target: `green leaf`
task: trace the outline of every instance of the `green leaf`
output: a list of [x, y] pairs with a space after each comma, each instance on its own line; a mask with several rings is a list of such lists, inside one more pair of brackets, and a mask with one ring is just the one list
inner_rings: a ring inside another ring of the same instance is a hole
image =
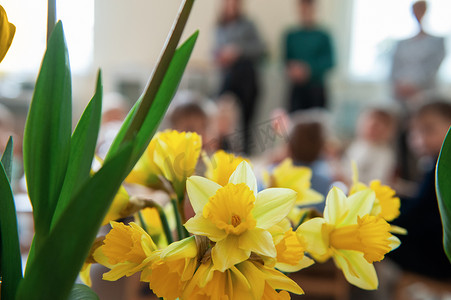
[[[188, 62], [198, 36], [198, 32], [196, 32], [184, 43], [176, 51], [164, 77], [163, 81], [159, 87], [157, 94], [143, 123], [142, 126], [136, 134], [135, 138], [133, 155], [128, 170], [130, 171], [139, 159], [146, 148], [157, 129], [171, 101], [175, 94], [182, 77], [184, 71]], [[124, 140], [126, 140], [126, 132], [130, 127], [134, 116], [143, 107], [139, 105], [144, 99], [143, 97], [131, 110], [118, 135], [110, 149], [107, 158], [112, 155]]]
[[67, 299], [69, 294], [94, 240], [103, 219], [126, 174], [126, 167], [133, 147], [127, 143], [123, 148], [102, 167], [83, 187], [76, 196], [72, 198], [70, 202], [53, 227], [50, 233], [41, 246], [35, 249], [35, 254], [31, 262], [27, 263], [27, 273], [20, 285], [16, 300], [45, 299]]
[[0, 163], [0, 255], [1, 257], [0, 262], [1, 288], [1, 293], [0, 298], [5, 300], [14, 299], [18, 285], [22, 278], [22, 273], [20, 249], [18, 236], [17, 221], [14, 200], [13, 196], [7, 175], [2, 163]]
[[102, 101], [102, 85], [101, 72], [99, 71], [97, 80], [96, 91], [93, 97], [84, 112], [71, 138], [71, 144], [70, 157], [66, 175], [60, 196], [53, 218], [52, 224], [57, 220], [68, 204], [71, 198], [82, 186], [90, 177], [90, 173], [92, 162], [94, 157], [101, 119]]
[[443, 227], [443, 239], [444, 249], [451, 263], [451, 135], [450, 130], [447, 135], [443, 144], [436, 168], [436, 188], [438, 201]]
[[99, 298], [95, 292], [92, 289], [85, 285], [79, 284], [75, 284], [69, 296], [68, 300], [98, 300]]
[[9, 137], [5, 150], [2, 155], [1, 160], [2, 163], [5, 170], [5, 172], [10, 182], [11, 182], [12, 171], [13, 155], [13, 140], [11, 136]]
[[24, 134], [24, 168], [27, 182], [28, 192], [33, 207], [36, 235], [37, 240], [48, 233], [55, 208], [58, 200], [65, 176], [70, 152], [71, 124], [71, 78], [67, 51], [61, 22], [58, 22], [48, 42], [47, 48], [38, 77], [27, 119]]

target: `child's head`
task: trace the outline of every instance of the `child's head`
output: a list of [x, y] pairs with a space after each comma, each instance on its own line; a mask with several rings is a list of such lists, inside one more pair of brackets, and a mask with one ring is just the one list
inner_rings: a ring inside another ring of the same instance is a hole
[[188, 102], [186, 103], [180, 104], [174, 108], [171, 114], [169, 119], [170, 123], [170, 127], [178, 131], [185, 131], [196, 132], [204, 138], [206, 134], [208, 123], [208, 118], [206, 113], [198, 103], [192, 102]]
[[298, 0], [298, 7], [299, 15], [301, 22], [302, 25], [308, 27], [315, 25], [316, 19], [316, 1], [314, 0]]
[[396, 129], [396, 120], [394, 115], [387, 110], [378, 108], [374, 108], [366, 111], [360, 116], [358, 122], [357, 131], [357, 135], [359, 138], [372, 143], [379, 144], [388, 143], [393, 137], [395, 133]]
[[439, 154], [443, 141], [451, 124], [451, 103], [440, 101], [429, 103], [420, 108], [415, 114], [412, 120], [411, 127], [411, 143], [414, 151], [421, 155], [426, 155], [435, 156]]
[[288, 145], [289, 153], [293, 161], [308, 164], [312, 163], [318, 159], [322, 151], [324, 144], [324, 131], [322, 126], [320, 122], [316, 121], [307, 121], [294, 124], [290, 132]]

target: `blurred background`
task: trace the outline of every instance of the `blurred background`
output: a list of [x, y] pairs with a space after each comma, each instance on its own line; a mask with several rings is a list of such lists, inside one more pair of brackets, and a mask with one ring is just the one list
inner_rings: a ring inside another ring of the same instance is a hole
[[[297, 279], [309, 295], [302, 299], [436, 299], [451, 299], [451, 269], [441, 247], [441, 229], [434, 191], [434, 166], [445, 134], [451, 123], [451, 17], [451, 0], [377, 0], [196, 0], [182, 40], [199, 29], [200, 35], [177, 94], [161, 127], [198, 132], [202, 135], [205, 152], [210, 154], [219, 149], [252, 157], [257, 172], [271, 168], [288, 157], [297, 165], [309, 166], [313, 170], [312, 187], [325, 195], [332, 184], [346, 189], [352, 181], [351, 159], [357, 163], [360, 181], [368, 184], [374, 178], [395, 188], [405, 208], [397, 225], [408, 229], [410, 239], [403, 240], [404, 250], [380, 267], [381, 287], [379, 293], [364, 293], [349, 287], [332, 265], [316, 269]], [[102, 126], [97, 153], [102, 157], [106, 152], [125, 115], [141, 94], [154, 67], [180, 5], [179, 1], [137, 0], [57, 0], [57, 17], [63, 21], [72, 72], [73, 113], [74, 126], [93, 93], [98, 69], [103, 71], [104, 98]], [[47, 0], [0, 0], [10, 20], [17, 28], [11, 48], [0, 66], [0, 151], [4, 149], [9, 134], [15, 136], [15, 188], [24, 259], [32, 236], [31, 210], [23, 177], [21, 143], [26, 116], [46, 43]], [[147, 299], [146, 293], [129, 296], [141, 288], [136, 281], [126, 283], [127, 297], [112, 291], [102, 299]], [[421, 265], [410, 264], [418, 255], [433, 259]], [[426, 226], [423, 220], [436, 220]], [[425, 250], [424, 244], [434, 245]]]

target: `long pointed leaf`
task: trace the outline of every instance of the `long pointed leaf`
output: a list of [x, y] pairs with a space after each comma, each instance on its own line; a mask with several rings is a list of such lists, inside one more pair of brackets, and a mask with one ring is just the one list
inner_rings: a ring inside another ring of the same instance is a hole
[[128, 143], [97, 172], [71, 201], [55, 224], [42, 246], [36, 249], [34, 258], [27, 266], [27, 273], [20, 285], [16, 300], [46, 299], [67, 299], [80, 269], [88, 253], [110, 204], [126, 175], [125, 170], [127, 163], [130, 158], [132, 147]]
[[13, 196], [7, 175], [3, 166], [0, 162], [0, 257], [0, 274], [2, 278], [1, 291], [0, 299], [14, 299], [17, 288], [22, 277], [21, 257], [19, 244], [15, 206]]
[[33, 206], [36, 235], [36, 239], [47, 235], [66, 172], [70, 149], [71, 125], [71, 80], [67, 50], [61, 22], [58, 22], [49, 40], [36, 85], [24, 132], [24, 168], [27, 181], [28, 193]]
[[4, 153], [2, 154], [1, 161], [5, 170], [5, 172], [10, 182], [11, 182], [12, 171], [13, 155], [13, 140], [11, 136], [8, 140]]
[[100, 126], [102, 103], [102, 82], [101, 73], [99, 70], [97, 81], [96, 90], [95, 94], [86, 108], [71, 138], [71, 143], [70, 158], [65, 179], [57, 206], [53, 218], [53, 223], [55, 222], [67, 206], [71, 198], [89, 178], [92, 163], [94, 156]]
[[443, 226], [443, 239], [444, 249], [451, 263], [451, 129], [447, 135], [443, 144], [436, 168], [436, 186], [438, 202]]

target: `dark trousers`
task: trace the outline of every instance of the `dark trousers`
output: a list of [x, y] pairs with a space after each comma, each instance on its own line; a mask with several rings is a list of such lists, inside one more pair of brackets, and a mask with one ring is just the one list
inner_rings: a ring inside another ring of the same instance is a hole
[[248, 155], [250, 151], [251, 140], [251, 122], [254, 115], [255, 107], [258, 95], [258, 79], [255, 65], [251, 60], [244, 58], [240, 58], [228, 69], [224, 70], [222, 88], [221, 86], [220, 95], [227, 93], [231, 93], [235, 95], [241, 110], [241, 114], [243, 123], [244, 138], [243, 151]]
[[298, 110], [302, 110], [316, 107], [325, 108], [327, 104], [326, 97], [326, 93], [325, 89], [323, 85], [317, 84], [307, 83], [309, 84], [300, 85], [296, 84], [292, 85], [291, 90], [289, 108], [289, 112], [294, 112]]

